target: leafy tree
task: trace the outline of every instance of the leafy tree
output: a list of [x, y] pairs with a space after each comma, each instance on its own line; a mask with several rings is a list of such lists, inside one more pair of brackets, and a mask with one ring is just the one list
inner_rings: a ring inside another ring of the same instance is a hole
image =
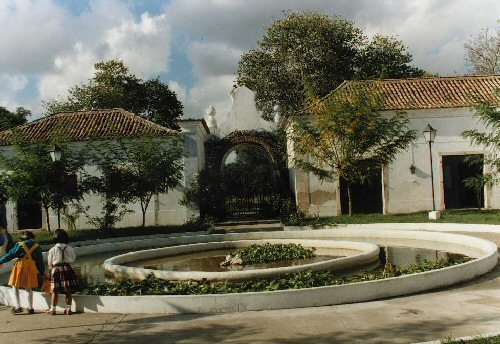
[[500, 73], [500, 31], [497, 26], [496, 32], [490, 33], [490, 28], [487, 27], [482, 29], [478, 35], [467, 40], [464, 45], [465, 51], [465, 60], [470, 66], [472, 74], [487, 75], [495, 75]]
[[[0, 156], [0, 164], [2, 168], [1, 176], [7, 197], [15, 201], [38, 204], [45, 210], [48, 230], [50, 231], [49, 214], [49, 208], [60, 210], [64, 208], [67, 202], [78, 200], [82, 197], [83, 191], [77, 181], [76, 174], [82, 171], [85, 161], [85, 150], [77, 151], [70, 149], [64, 143], [58, 142], [45, 143], [41, 142], [30, 142], [17, 135], [14, 144], [15, 153], [9, 157], [5, 154]], [[60, 162], [56, 163], [52, 161], [49, 153], [56, 143], [63, 151]]]
[[404, 112], [398, 112], [390, 118], [383, 118], [380, 112], [382, 100], [370, 87], [355, 86], [351, 88], [337, 91], [331, 96], [324, 100], [314, 100], [311, 107], [308, 111], [309, 118], [294, 116], [291, 130], [291, 136], [296, 154], [293, 162], [300, 168], [315, 175], [321, 179], [328, 178], [345, 179], [347, 186], [349, 205], [349, 216], [352, 212], [351, 184], [355, 182], [365, 182], [385, 165], [391, 163], [398, 151], [407, 147], [416, 137], [416, 131], [408, 129], [408, 120]]
[[365, 79], [398, 78], [419, 77], [423, 75], [424, 71], [416, 67], [409, 65], [412, 61], [412, 56], [406, 50], [406, 48], [402, 42], [394, 37], [389, 36], [375, 35], [370, 43], [360, 48], [357, 64], [356, 78]]
[[96, 173], [87, 175], [83, 182], [84, 188], [86, 192], [100, 195], [102, 199], [102, 207], [100, 215], [96, 216], [90, 216], [87, 212], [86, 214], [88, 221], [100, 230], [107, 230], [113, 228], [126, 214], [130, 212], [125, 205], [133, 200], [130, 187], [131, 181], [128, 175], [119, 167], [125, 155], [116, 142], [106, 141], [104, 142], [93, 142], [90, 146], [89, 163], [97, 169]]
[[411, 56], [401, 42], [392, 37], [376, 36], [370, 43], [360, 29], [355, 26], [353, 22], [340, 17], [312, 12], [289, 13], [284, 19], [276, 20], [267, 30], [263, 38], [258, 41], [258, 48], [242, 55], [239, 65], [236, 84], [240, 86], [244, 85], [256, 92], [256, 105], [266, 119], [273, 119], [275, 105], [278, 105], [282, 114], [286, 116], [296, 113], [303, 108], [309, 96], [323, 97], [336, 88], [342, 81], [357, 78], [395, 78], [421, 76], [425, 71], [408, 65], [411, 61]]
[[183, 164], [182, 163], [183, 150], [179, 140], [175, 140], [169, 143], [165, 143], [162, 139], [147, 137], [143, 137], [131, 142], [125, 143], [121, 142], [123, 151], [125, 155], [125, 159], [123, 163], [120, 167], [124, 174], [128, 175], [127, 179], [131, 181], [131, 195], [133, 199], [137, 199], [140, 203], [142, 212], [142, 227], [145, 227], [145, 215], [151, 199], [155, 194], [166, 193], [171, 189], [177, 186], [182, 177]]
[[67, 98], [63, 100], [53, 99], [43, 102], [47, 115], [63, 111], [72, 111], [111, 108], [122, 108], [161, 125], [175, 129], [179, 128], [176, 122], [182, 114], [183, 106], [178, 100], [175, 93], [169, 89], [167, 85], [161, 82], [158, 78], [145, 81], [130, 73], [127, 67], [119, 60], [102, 61], [95, 64], [96, 71], [93, 78], [86, 83], [72, 87]]
[[22, 107], [18, 107], [15, 112], [11, 112], [4, 107], [0, 107], [0, 131], [6, 130], [27, 123], [27, 117], [31, 115], [31, 111], [26, 109]]
[[214, 219], [223, 219], [225, 216], [225, 204], [228, 191], [227, 185], [221, 179], [218, 174], [211, 173], [207, 170], [202, 170], [195, 178], [191, 184], [185, 187], [183, 196], [179, 203], [182, 205], [187, 205], [199, 210], [201, 219], [208, 222]]
[[143, 137], [132, 140], [118, 140], [114, 142], [97, 143], [93, 145], [92, 163], [97, 167], [99, 174], [88, 176], [85, 181], [86, 189], [102, 196], [104, 202], [100, 217], [90, 218], [91, 222], [102, 230], [111, 228], [127, 214], [126, 204], [136, 201], [140, 201], [142, 213], [142, 227], [145, 227], [145, 214], [153, 195], [166, 192], [177, 185], [182, 176], [182, 146], [175, 140], [168, 143], [158, 138]]
[[[496, 102], [480, 102], [475, 107], [475, 116], [478, 121], [483, 123], [490, 131], [488, 132], [483, 132], [477, 129], [473, 129], [467, 130], [462, 133], [462, 137], [470, 140], [472, 144], [485, 147], [490, 152], [484, 156], [480, 155], [474, 155], [468, 159], [469, 164], [480, 166], [487, 165], [489, 171], [481, 175], [468, 178], [465, 181], [465, 186], [470, 189], [475, 190], [479, 196], [485, 186], [492, 187], [500, 182], [500, 110]], [[500, 101], [500, 90], [496, 90], [497, 98]]]

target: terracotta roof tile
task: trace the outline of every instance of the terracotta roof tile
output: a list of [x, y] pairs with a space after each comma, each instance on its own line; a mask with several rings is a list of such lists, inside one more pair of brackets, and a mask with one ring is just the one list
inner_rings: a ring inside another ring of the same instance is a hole
[[487, 101], [500, 104], [500, 100], [495, 90], [500, 88], [500, 75], [492, 75], [490, 76], [470, 76], [448, 77], [417, 78], [407, 79], [386, 79], [371, 81], [344, 81], [334, 92], [338, 90], [351, 88], [356, 85], [366, 85], [366, 87], [374, 87], [376, 91], [384, 95], [384, 99], [383, 110], [431, 109], [437, 108], [469, 107], [480, 101]]
[[139, 116], [121, 109], [116, 108], [114, 109], [108, 109], [72, 112], [63, 112], [39, 119], [6, 131], [0, 132], [0, 145], [11, 145], [14, 131], [18, 132], [26, 139], [32, 141], [49, 141], [56, 138], [69, 142], [96, 140], [111, 140], [120, 137], [130, 138], [145, 135], [152, 135], [157, 137], [179, 135], [179, 132], [169, 129], [145, 119]]

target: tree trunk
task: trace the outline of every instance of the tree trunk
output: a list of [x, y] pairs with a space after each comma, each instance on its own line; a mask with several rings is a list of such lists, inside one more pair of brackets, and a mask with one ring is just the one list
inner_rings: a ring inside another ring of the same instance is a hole
[[145, 219], [146, 209], [143, 209], [143, 207], [141, 207], [142, 213], [142, 228], [145, 228]]
[[50, 223], [49, 215], [49, 211], [48, 206], [44, 206], [45, 212], [46, 212], [46, 216], [47, 228], [48, 232], [51, 232]]
[[144, 199], [140, 199], [141, 204], [142, 216], [142, 228], [145, 228], [145, 218], [146, 212], [150, 202], [152, 195], [148, 197], [147, 197]]
[[349, 212], [349, 216], [352, 216], [352, 206], [351, 189], [351, 183], [349, 182], [347, 182], [347, 190], [348, 196]]

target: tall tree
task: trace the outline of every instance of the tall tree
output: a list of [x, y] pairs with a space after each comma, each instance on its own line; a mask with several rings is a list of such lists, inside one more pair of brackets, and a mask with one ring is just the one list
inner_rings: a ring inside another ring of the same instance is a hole
[[110, 108], [122, 108], [161, 125], [178, 130], [177, 121], [182, 114], [183, 106], [177, 98], [175, 92], [171, 91], [168, 86], [157, 78], [145, 81], [132, 74], [122, 61], [116, 60], [99, 62], [95, 64], [96, 71], [93, 78], [86, 83], [76, 85], [69, 90], [69, 94], [65, 100], [53, 99], [42, 102], [48, 115], [58, 112]]
[[27, 123], [27, 117], [31, 115], [31, 111], [26, 109], [22, 107], [18, 107], [15, 112], [11, 112], [4, 107], [0, 107], [0, 131], [6, 130]]
[[365, 79], [398, 78], [419, 77], [423, 75], [424, 71], [416, 67], [409, 65], [412, 61], [412, 56], [407, 51], [402, 41], [390, 36], [375, 35], [371, 41], [366, 45], [360, 48], [358, 59], [356, 66], [356, 78]]
[[349, 201], [349, 215], [352, 214], [351, 184], [357, 182], [365, 182], [385, 165], [391, 163], [398, 151], [407, 147], [416, 137], [416, 131], [408, 129], [408, 119], [402, 111], [389, 118], [383, 117], [380, 112], [382, 98], [372, 91], [364, 87], [354, 87], [337, 91], [331, 96], [324, 100], [315, 99], [308, 111], [309, 117], [301, 116], [294, 116], [291, 129], [291, 137], [294, 144], [295, 155], [294, 162], [299, 168], [312, 173], [321, 179], [328, 178], [338, 179], [342, 178], [346, 181]]
[[360, 29], [355, 26], [353, 22], [340, 17], [312, 12], [289, 13], [285, 18], [275, 21], [267, 30], [263, 38], [258, 41], [258, 48], [242, 55], [239, 65], [236, 85], [246, 86], [256, 92], [256, 103], [264, 118], [273, 119], [275, 106], [278, 105], [283, 115], [288, 116], [302, 109], [309, 96], [323, 97], [333, 90], [344, 80], [369, 77], [374, 78], [383, 77], [392, 78], [421, 76], [424, 71], [408, 65], [411, 61], [411, 56], [401, 42], [391, 37], [377, 36], [370, 43]]
[[500, 73], [500, 31], [499, 27], [496, 28], [496, 32], [491, 32], [489, 27], [483, 29], [475, 36], [466, 41], [464, 45], [465, 51], [465, 59], [469, 66], [472, 74], [487, 75], [494, 75]]

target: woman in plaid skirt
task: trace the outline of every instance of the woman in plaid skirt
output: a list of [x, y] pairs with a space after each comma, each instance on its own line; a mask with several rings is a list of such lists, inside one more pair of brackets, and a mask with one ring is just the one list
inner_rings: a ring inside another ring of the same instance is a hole
[[69, 239], [67, 232], [61, 229], [57, 229], [55, 232], [54, 237], [55, 246], [48, 251], [48, 264], [50, 268], [52, 268], [50, 277], [51, 281], [51, 286], [52, 298], [51, 307], [47, 312], [55, 316], [59, 293], [64, 293], [66, 296], [66, 309], [64, 310], [64, 314], [71, 315], [72, 294], [77, 290], [79, 286], [77, 278], [73, 269], [71, 268], [70, 263], [74, 262], [76, 257], [73, 248], [68, 245]]

